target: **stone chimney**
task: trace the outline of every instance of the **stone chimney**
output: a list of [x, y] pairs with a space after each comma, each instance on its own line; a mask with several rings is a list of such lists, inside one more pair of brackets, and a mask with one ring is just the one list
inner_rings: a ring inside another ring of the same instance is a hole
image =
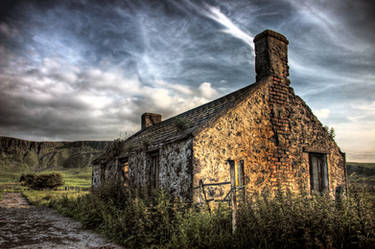
[[161, 122], [162, 118], [163, 117], [159, 114], [149, 113], [143, 113], [141, 119], [141, 129], [145, 129], [146, 128], [154, 125]]
[[[286, 37], [276, 32], [270, 30], [266, 30], [254, 37], [255, 49], [255, 53], [256, 55], [255, 62], [256, 80], [258, 81], [266, 76], [274, 76], [281, 80], [286, 79], [289, 75], [289, 69], [288, 64], [287, 51], [288, 41]], [[289, 84], [289, 79], [285, 83]]]

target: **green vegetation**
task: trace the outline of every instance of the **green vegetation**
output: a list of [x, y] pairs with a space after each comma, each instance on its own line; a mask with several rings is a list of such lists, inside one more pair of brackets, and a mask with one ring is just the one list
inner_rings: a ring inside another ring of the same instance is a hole
[[271, 197], [270, 193], [250, 196], [239, 206], [237, 229], [233, 234], [231, 228], [231, 208], [225, 205], [220, 205], [210, 212], [205, 208], [195, 207], [188, 203], [184, 203], [162, 192], [156, 193], [152, 199], [142, 192], [132, 193], [120, 187], [112, 186], [106, 186], [89, 194], [72, 199], [67, 196], [49, 202], [50, 206], [58, 210], [61, 214], [69, 216], [79, 221], [87, 228], [95, 229], [115, 241], [129, 248], [278, 248], [372, 248], [375, 242], [375, 202], [370, 193], [357, 189], [351, 189], [350, 197], [343, 197], [340, 202], [336, 202], [327, 196], [302, 194], [298, 196], [279, 192], [276, 197]]
[[187, 129], [192, 127], [193, 125], [193, 124], [189, 119], [178, 117], [176, 117], [173, 121], [175, 126], [179, 131], [183, 131]]
[[347, 165], [351, 165], [359, 167], [363, 167], [371, 169], [375, 169], [375, 163], [365, 163], [351, 162], [347, 162]]
[[362, 163], [348, 162], [347, 165], [349, 182], [352, 184], [359, 186], [365, 185], [368, 188], [373, 191], [375, 191], [375, 163]]
[[37, 190], [26, 190], [22, 192], [23, 195], [31, 204], [36, 205], [47, 205], [49, 204], [51, 200], [58, 200], [62, 198], [65, 198], [74, 199], [84, 195], [88, 194], [88, 191], [69, 191], [59, 190], [60, 191], [53, 190], [45, 190], [41, 191]]
[[28, 173], [29, 171], [26, 167], [24, 168], [16, 168], [4, 167], [0, 167], [0, 183], [9, 183], [18, 182], [18, 181], [20, 177], [23, 173]]
[[328, 126], [324, 126], [324, 128], [328, 133], [330, 137], [334, 140], [336, 136], [334, 127], [329, 128]]
[[52, 173], [48, 174], [38, 174], [40, 175], [34, 174], [22, 174], [19, 181], [21, 182], [32, 189], [38, 189], [36, 190], [47, 189], [58, 189], [56, 188], [64, 185], [64, 183], [63, 178], [61, 174], [57, 173]]
[[29, 170], [16, 171], [12, 172], [11, 170], [1, 170], [0, 175], [0, 185], [7, 185], [11, 187], [15, 185], [14, 183], [19, 181], [20, 177], [24, 174], [35, 174], [39, 175], [44, 174], [53, 174], [57, 173], [62, 175], [64, 182], [63, 188], [68, 187], [74, 187], [87, 188], [91, 187], [92, 169], [90, 166], [85, 168], [74, 169], [60, 170], [51, 170], [41, 171], [37, 172]]
[[42, 173], [59, 173], [63, 176], [64, 182], [64, 186], [69, 187], [76, 187], [87, 188], [91, 187], [92, 174], [92, 170], [91, 166], [86, 168], [73, 169], [56, 171], [57, 170], [51, 171], [42, 171]]

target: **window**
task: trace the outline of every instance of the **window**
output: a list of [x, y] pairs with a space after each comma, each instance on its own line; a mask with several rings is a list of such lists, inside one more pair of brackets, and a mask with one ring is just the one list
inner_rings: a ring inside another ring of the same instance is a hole
[[244, 162], [243, 160], [239, 160], [236, 164], [236, 161], [232, 160], [228, 160], [228, 161], [230, 165], [230, 172], [231, 186], [232, 188], [236, 188], [237, 193], [238, 191], [238, 196], [240, 196], [243, 201], [245, 197], [244, 180]]
[[159, 172], [160, 168], [159, 163], [159, 153], [157, 152], [153, 152], [149, 154], [149, 183], [148, 181], [150, 190], [151, 189], [154, 189], [159, 187]]
[[230, 168], [230, 173], [232, 185], [236, 187], [242, 187], [244, 184], [244, 162], [245, 161], [241, 160], [237, 163], [233, 160], [229, 160]]
[[310, 169], [310, 174], [311, 190], [314, 191], [319, 192], [328, 191], [328, 169], [326, 159], [326, 155], [321, 153], [309, 153]]

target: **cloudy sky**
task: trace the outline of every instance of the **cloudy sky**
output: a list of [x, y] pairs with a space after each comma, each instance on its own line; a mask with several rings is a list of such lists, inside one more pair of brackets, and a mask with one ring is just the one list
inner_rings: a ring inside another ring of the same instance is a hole
[[109, 140], [132, 133], [140, 128], [140, 116], [144, 111], [160, 113], [166, 118], [241, 88], [255, 81], [253, 44], [253, 37], [266, 29], [272, 29], [286, 35], [290, 42], [289, 55], [291, 85], [297, 94], [305, 100], [322, 122], [336, 130], [336, 140], [350, 161], [375, 162], [375, 16], [375, 4], [365, 0], [318, 0], [314, 1], [282, 0], [194, 1], [190, 0], [140, 1], [115, 1], [63, 0], [59, 1], [31, 0], [1, 0], [0, 9], [0, 135], [36, 140]]

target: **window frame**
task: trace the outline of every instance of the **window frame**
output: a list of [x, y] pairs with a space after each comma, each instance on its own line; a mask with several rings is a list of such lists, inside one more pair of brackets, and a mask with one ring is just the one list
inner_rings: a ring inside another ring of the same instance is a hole
[[[329, 192], [329, 173], [327, 159], [327, 154], [325, 153], [311, 152], [308, 153], [309, 157], [309, 167], [310, 181], [310, 185], [311, 193], [314, 191], [320, 193]], [[318, 185], [318, 190], [316, 190], [315, 185], [316, 183], [314, 179], [313, 164], [313, 158], [318, 158], [316, 159], [321, 160], [321, 168], [317, 168], [321, 172], [317, 172], [318, 176], [318, 181], [319, 187]]]

